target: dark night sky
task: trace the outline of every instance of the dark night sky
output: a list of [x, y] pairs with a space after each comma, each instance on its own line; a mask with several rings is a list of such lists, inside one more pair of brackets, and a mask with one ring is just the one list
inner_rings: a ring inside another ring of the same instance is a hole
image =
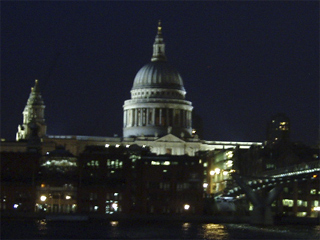
[[22, 124], [22, 113], [35, 79], [39, 79], [41, 90], [46, 106], [45, 116], [48, 128], [46, 133], [56, 135], [82, 135], [105, 136], [122, 135], [122, 104], [128, 99], [135, 75], [142, 66], [150, 61], [158, 19], [162, 20], [163, 34], [166, 45], [166, 54], [169, 62], [175, 66], [182, 76], [187, 93], [186, 98], [193, 103], [194, 109], [203, 119], [206, 140], [257, 141], [265, 140], [267, 122], [271, 116], [282, 111], [291, 119], [292, 133], [292, 140], [312, 144], [317, 142], [319, 130], [319, 3], [308, 1], [235, 2], [231, 1], [220, 2], [157, 2], [95, 1], [10, 2], [1, 1], [1, 138], [14, 139], [18, 124]]

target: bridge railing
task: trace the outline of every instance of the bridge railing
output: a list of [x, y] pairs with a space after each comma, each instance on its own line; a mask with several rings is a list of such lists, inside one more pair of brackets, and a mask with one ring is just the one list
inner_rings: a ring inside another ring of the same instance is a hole
[[277, 169], [263, 172], [261, 175], [261, 176], [268, 177], [281, 177], [283, 176], [303, 174], [307, 172], [313, 172], [320, 171], [320, 160], [316, 160], [318, 161], [313, 161], [311, 162], [294, 165], [288, 167], [282, 168]]

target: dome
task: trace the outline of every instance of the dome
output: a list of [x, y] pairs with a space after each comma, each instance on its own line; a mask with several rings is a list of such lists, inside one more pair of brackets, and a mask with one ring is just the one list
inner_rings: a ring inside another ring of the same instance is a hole
[[133, 85], [132, 90], [136, 89], [147, 88], [156, 88], [175, 89], [184, 91], [183, 81], [180, 75], [176, 69], [170, 65], [169, 65], [167, 61], [154, 61], [147, 64], [140, 69], [136, 75], [134, 81]]

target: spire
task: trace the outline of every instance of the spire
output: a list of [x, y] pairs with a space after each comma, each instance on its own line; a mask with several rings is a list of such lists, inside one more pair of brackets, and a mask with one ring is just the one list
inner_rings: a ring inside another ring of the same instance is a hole
[[39, 85], [38, 80], [35, 80], [35, 84], [34, 87], [31, 87], [31, 92], [29, 96], [28, 103], [29, 104], [38, 105], [42, 105], [44, 104], [41, 94]]
[[44, 117], [44, 112], [45, 106], [41, 94], [38, 80], [35, 80], [35, 85], [31, 88], [31, 92], [27, 101], [27, 103], [22, 114], [23, 114], [23, 124], [18, 125], [18, 131], [16, 134], [16, 141], [32, 138], [36, 133], [38, 137], [42, 137], [46, 135], [46, 125]]
[[158, 23], [157, 34], [155, 38], [155, 41], [153, 45], [153, 54], [151, 60], [152, 61], [166, 61], [165, 50], [165, 43], [163, 42], [162, 31], [161, 20], [159, 20]]
[[35, 86], [32, 88], [34, 92], [40, 92], [39, 83], [38, 85], [38, 81], [36, 78], [35, 82]]

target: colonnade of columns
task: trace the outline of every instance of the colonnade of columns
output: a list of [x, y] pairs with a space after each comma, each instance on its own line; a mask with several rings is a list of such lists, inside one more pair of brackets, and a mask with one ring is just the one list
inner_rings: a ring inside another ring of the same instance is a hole
[[148, 126], [173, 126], [173, 127], [177, 126], [187, 128], [191, 128], [191, 121], [192, 117], [191, 115], [191, 111], [187, 110], [180, 109], [166, 108], [136, 108], [134, 109], [128, 109], [124, 111], [124, 127]]

